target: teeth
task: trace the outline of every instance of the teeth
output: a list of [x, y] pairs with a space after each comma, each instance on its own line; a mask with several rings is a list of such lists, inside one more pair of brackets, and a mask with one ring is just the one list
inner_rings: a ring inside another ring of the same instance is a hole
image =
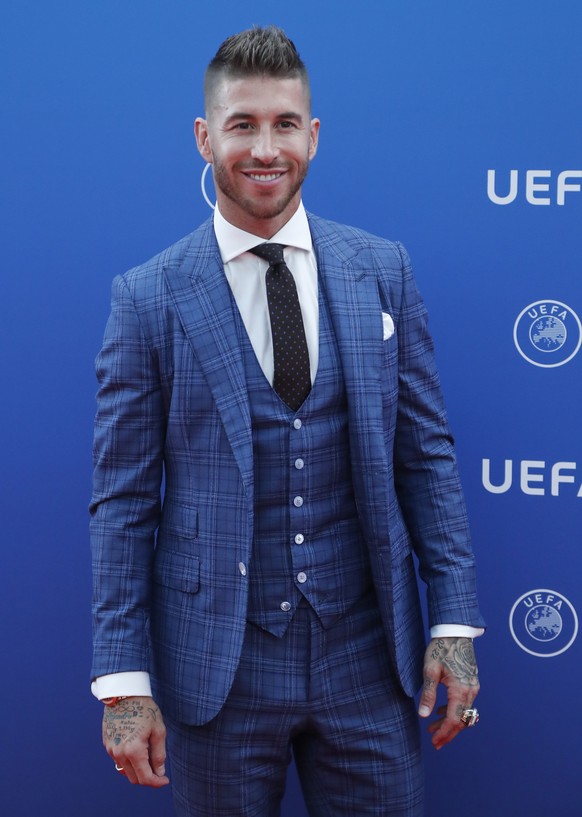
[[270, 181], [274, 180], [278, 178], [282, 175], [281, 173], [263, 174], [255, 174], [251, 173], [250, 175], [251, 179], [258, 181]]

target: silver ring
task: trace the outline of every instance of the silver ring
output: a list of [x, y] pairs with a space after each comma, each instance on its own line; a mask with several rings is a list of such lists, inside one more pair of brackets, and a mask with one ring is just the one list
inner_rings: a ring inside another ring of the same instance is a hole
[[116, 762], [115, 767], [116, 771], [121, 772], [125, 771], [124, 770], [124, 768], [119, 766]]
[[479, 719], [479, 714], [477, 708], [468, 708], [463, 711], [460, 719], [462, 723], [465, 727], [472, 727], [478, 723]]

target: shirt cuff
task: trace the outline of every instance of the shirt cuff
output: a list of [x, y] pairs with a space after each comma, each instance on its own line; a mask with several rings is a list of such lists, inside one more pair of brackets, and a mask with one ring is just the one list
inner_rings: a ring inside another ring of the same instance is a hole
[[91, 685], [91, 691], [94, 696], [100, 700], [111, 697], [129, 696], [152, 697], [149, 673], [141, 671], [132, 671], [130, 672], [123, 672], [101, 676], [95, 679]]
[[484, 628], [479, 628], [466, 625], [446, 624], [439, 624], [430, 628], [430, 632], [431, 638], [456, 637], [476, 638], [484, 634]]

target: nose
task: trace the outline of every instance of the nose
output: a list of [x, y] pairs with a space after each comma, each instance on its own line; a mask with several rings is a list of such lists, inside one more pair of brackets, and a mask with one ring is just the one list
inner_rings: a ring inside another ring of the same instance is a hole
[[259, 130], [251, 150], [252, 157], [266, 164], [269, 164], [276, 159], [279, 154], [279, 150], [276, 144], [276, 138], [270, 127], [266, 127]]

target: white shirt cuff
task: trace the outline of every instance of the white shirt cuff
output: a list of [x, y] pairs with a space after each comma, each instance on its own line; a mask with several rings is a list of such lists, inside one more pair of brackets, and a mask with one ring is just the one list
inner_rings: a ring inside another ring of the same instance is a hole
[[91, 683], [91, 691], [94, 696], [100, 700], [110, 697], [125, 696], [131, 696], [152, 697], [149, 673], [141, 671], [132, 671], [130, 672], [122, 672], [98, 677]]
[[430, 632], [431, 638], [456, 637], [476, 638], [484, 634], [484, 628], [479, 628], [466, 625], [444, 624], [439, 624], [430, 628]]

